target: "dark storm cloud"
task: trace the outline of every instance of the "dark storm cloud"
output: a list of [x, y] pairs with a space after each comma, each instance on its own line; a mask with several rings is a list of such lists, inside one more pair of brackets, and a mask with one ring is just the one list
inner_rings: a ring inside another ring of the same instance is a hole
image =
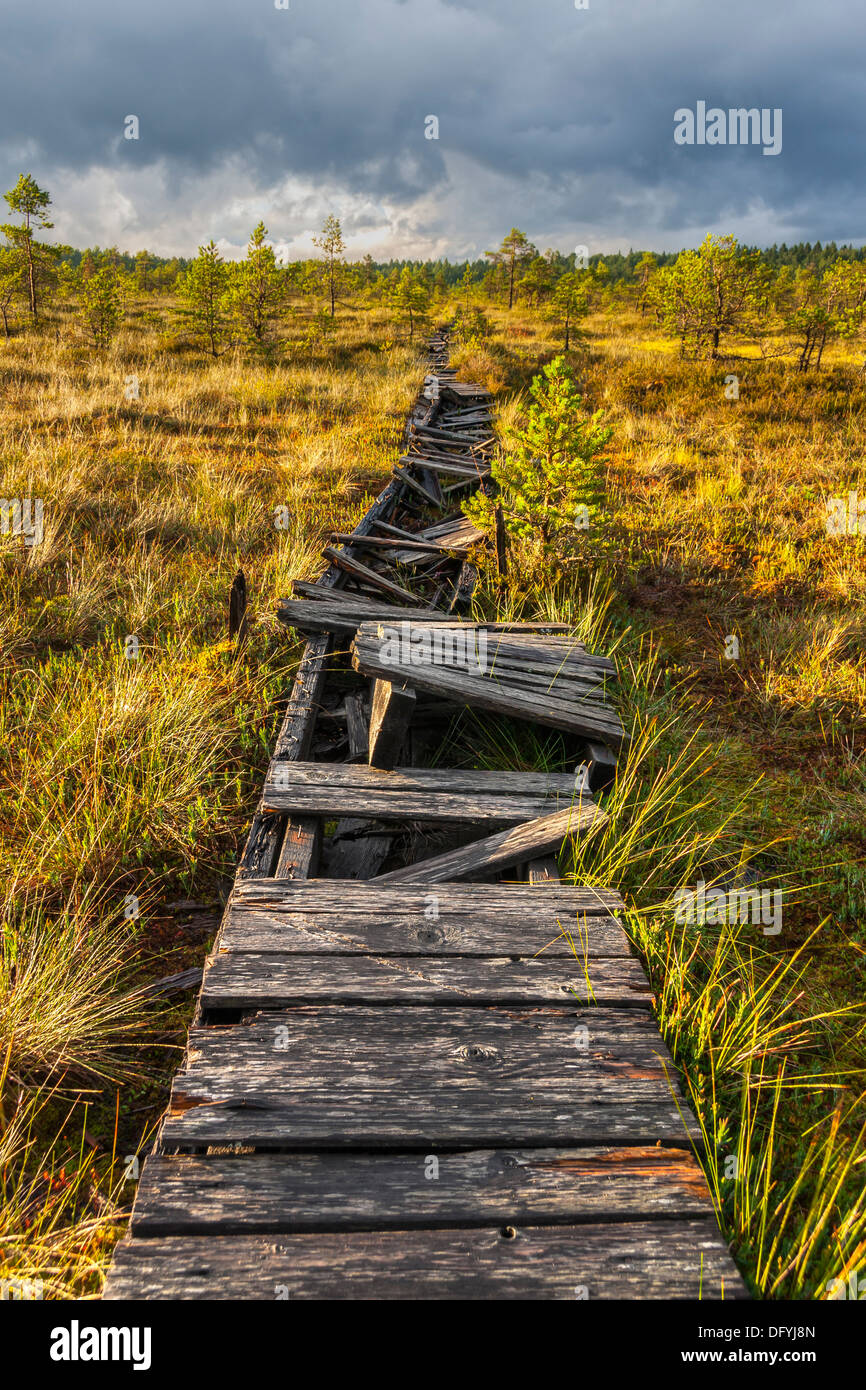
[[[412, 236], [426, 228], [460, 250], [487, 245], [494, 230], [516, 222], [543, 244], [603, 236], [610, 242], [676, 245], [689, 230], [714, 227], [774, 235], [863, 239], [863, 61], [866, 15], [852, 0], [729, 0], [590, 0], [589, 10], [576, 10], [572, 0], [401, 0], [291, 0], [287, 11], [266, 0], [153, 0], [146, 4], [84, 0], [72, 7], [47, 0], [3, 0], [3, 44], [0, 56], [0, 172], [7, 186], [24, 166], [50, 185], [51, 174], [116, 179], [134, 225], [158, 229], [192, 189], [216, 226], [231, 237], [235, 225], [226, 207], [227, 170], [292, 221], [291, 195], [276, 190], [325, 184], [346, 194], [345, 215], [359, 227], [377, 223], [376, 200], [406, 210]], [[758, 148], [677, 147], [673, 141], [673, 111], [700, 101], [710, 106], [783, 108], [783, 151], [776, 159]], [[123, 140], [123, 119], [131, 113], [140, 119], [141, 139]], [[439, 116], [440, 139], [424, 140], [424, 117]]]

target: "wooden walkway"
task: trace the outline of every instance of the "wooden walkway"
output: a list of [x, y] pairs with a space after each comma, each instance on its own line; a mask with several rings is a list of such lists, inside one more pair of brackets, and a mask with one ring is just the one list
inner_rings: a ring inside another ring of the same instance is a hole
[[[465, 556], [478, 535], [455, 506], [467, 489], [486, 485], [493, 437], [488, 393], [453, 378], [444, 333], [431, 343], [431, 374], [407, 424], [403, 456], [390, 482], [352, 535], [332, 535], [325, 575], [280, 604], [283, 621], [311, 632], [202, 991], [187, 1050], [154, 1151], [145, 1161], [128, 1234], [116, 1249], [105, 1296], [110, 1299], [736, 1298], [745, 1296], [690, 1145], [700, 1140], [652, 1016], [649, 984], [620, 924], [618, 893], [562, 884], [551, 854], [568, 836], [596, 834], [607, 819], [594, 794], [609, 781], [625, 737], [612, 699], [614, 670], [561, 628], [464, 622], [476, 575]], [[459, 771], [428, 766], [449, 717], [465, 704], [562, 729], [580, 764], [577, 774]]]

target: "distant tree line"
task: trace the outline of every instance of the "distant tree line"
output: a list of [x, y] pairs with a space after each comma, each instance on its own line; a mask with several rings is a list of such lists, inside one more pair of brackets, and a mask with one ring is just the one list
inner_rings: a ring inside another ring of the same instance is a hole
[[262, 221], [254, 228], [242, 260], [226, 260], [212, 238], [193, 258], [161, 257], [145, 249], [129, 254], [114, 247], [78, 249], [45, 241], [42, 235], [52, 227], [50, 195], [27, 173], [4, 195], [11, 219], [0, 227], [6, 243], [0, 247], [0, 321], [7, 338], [17, 317], [38, 324], [45, 309], [59, 305], [74, 308], [94, 347], [107, 348], [120, 327], [131, 301], [172, 294], [191, 333], [214, 357], [239, 343], [268, 353], [278, 343], [282, 323], [306, 300], [303, 343], [309, 346], [334, 335], [338, 311], [344, 305], [387, 305], [412, 339], [434, 304], [449, 305], [458, 339], [482, 342], [492, 331], [488, 306], [527, 307], [549, 320], [567, 352], [583, 339], [582, 322], [592, 310], [629, 303], [679, 340], [682, 352], [718, 357], [733, 336], [756, 340], [765, 356], [795, 355], [800, 369], [819, 368], [828, 342], [859, 337], [866, 317], [866, 248], [805, 243], [760, 249], [740, 246], [732, 236], [708, 236], [699, 248], [678, 253], [627, 252], [600, 256], [580, 247], [566, 256], [552, 247], [542, 252], [515, 226], [497, 248], [472, 261], [374, 261], [370, 255], [349, 262], [339, 219], [329, 215], [313, 243], [318, 256], [290, 262], [280, 260]]

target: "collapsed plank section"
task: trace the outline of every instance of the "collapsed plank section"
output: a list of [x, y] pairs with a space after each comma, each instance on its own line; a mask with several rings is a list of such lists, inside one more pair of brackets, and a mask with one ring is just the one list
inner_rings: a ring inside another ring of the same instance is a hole
[[373, 882], [390, 884], [419, 882], [434, 883], [486, 874], [511, 867], [552, 850], [558, 850], [570, 836], [586, 835], [602, 828], [608, 820], [607, 814], [586, 797], [564, 809], [538, 818], [445, 853], [378, 876]]
[[492, 632], [484, 626], [420, 622], [408, 617], [387, 623], [363, 621], [358, 625], [352, 649], [354, 669], [370, 677], [397, 680], [450, 701], [546, 725], [619, 748], [628, 742], [620, 720], [608, 697], [607, 682], [616, 671], [611, 661], [585, 652], [578, 641], [564, 637]]

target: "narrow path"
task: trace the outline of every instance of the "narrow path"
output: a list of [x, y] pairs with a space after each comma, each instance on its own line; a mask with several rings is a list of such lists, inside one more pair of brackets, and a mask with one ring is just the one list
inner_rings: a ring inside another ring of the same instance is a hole
[[[619, 894], [564, 885], [549, 854], [569, 835], [592, 834], [606, 818], [592, 794], [611, 774], [623, 733], [610, 694], [611, 664], [586, 652], [565, 629], [463, 622], [476, 576], [465, 555], [475, 533], [454, 505], [468, 488], [485, 485], [492, 443], [489, 396], [448, 371], [446, 334], [431, 343], [431, 375], [413, 410], [396, 474], [351, 536], [332, 536], [327, 573], [281, 605], [285, 621], [311, 632], [215, 949], [206, 969], [196, 1020], [154, 1152], [145, 1161], [129, 1233], [116, 1249], [106, 1298], [733, 1298], [746, 1293], [716, 1223], [708, 1190], [691, 1148], [699, 1128], [673, 1087], [675, 1071], [652, 1016], [650, 986], [619, 922]], [[466, 704], [552, 725], [580, 739], [581, 776], [433, 769], [425, 765], [449, 714]], [[496, 648], [492, 664], [471, 661], [465, 634]], [[381, 655], [393, 630], [405, 644]]]

